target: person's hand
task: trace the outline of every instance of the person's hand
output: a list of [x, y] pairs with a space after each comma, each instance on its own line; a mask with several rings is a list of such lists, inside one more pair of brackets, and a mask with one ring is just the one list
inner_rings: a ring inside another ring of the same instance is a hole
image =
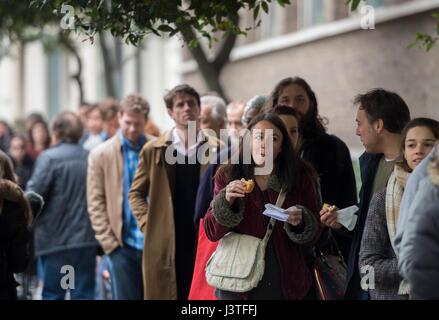
[[102, 273], [102, 275], [103, 279], [108, 280], [110, 279], [110, 274], [108, 270], [106, 268]]
[[296, 207], [297, 206], [293, 206], [285, 210], [285, 213], [288, 214], [287, 222], [293, 226], [298, 226], [302, 224], [303, 220], [302, 210]]
[[343, 226], [341, 224], [337, 222], [338, 208], [334, 206], [330, 206], [325, 204], [320, 212], [320, 219], [323, 225], [333, 229], [339, 229]]
[[226, 193], [225, 197], [228, 203], [231, 205], [234, 203], [235, 199], [245, 197], [246, 186], [245, 183], [239, 180], [234, 180], [229, 183], [226, 187]]

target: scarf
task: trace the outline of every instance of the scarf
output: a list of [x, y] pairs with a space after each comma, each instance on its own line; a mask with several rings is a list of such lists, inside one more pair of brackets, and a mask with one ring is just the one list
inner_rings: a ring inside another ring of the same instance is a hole
[[[394, 170], [391, 175], [388, 182], [386, 190], [385, 207], [386, 205], [386, 217], [387, 227], [391, 244], [394, 251], [396, 253], [394, 242], [396, 235], [396, 228], [397, 224], [400, 205], [401, 201], [407, 181], [410, 175], [410, 173], [406, 171], [398, 165], [395, 165]], [[403, 295], [408, 295], [410, 290], [407, 282], [404, 279], [400, 284], [398, 294]]]

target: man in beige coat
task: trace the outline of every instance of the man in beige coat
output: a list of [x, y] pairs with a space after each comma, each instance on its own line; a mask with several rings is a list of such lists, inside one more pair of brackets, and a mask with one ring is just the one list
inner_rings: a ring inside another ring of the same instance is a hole
[[143, 300], [142, 272], [141, 268], [142, 264], [143, 236], [129, 206], [128, 194], [137, 166], [140, 151], [147, 140], [143, 133], [144, 126], [148, 117], [149, 107], [147, 101], [140, 96], [132, 94], [121, 101], [121, 109], [119, 115], [120, 129], [113, 137], [97, 147], [90, 152], [87, 180], [87, 188], [88, 208], [93, 228], [96, 234], [96, 238], [109, 258], [109, 269], [111, 277], [113, 299], [132, 300]]
[[[221, 143], [214, 137], [208, 136], [199, 130], [198, 123], [200, 112], [200, 97], [194, 89], [187, 85], [181, 85], [171, 89], [164, 98], [168, 113], [175, 122], [175, 127], [156, 140], [146, 144], [141, 152], [138, 169], [130, 191], [129, 198], [131, 207], [145, 236], [143, 259], [144, 295], [146, 299], [187, 299], [193, 272], [196, 244], [196, 229], [193, 221], [197, 188], [201, 176], [207, 167], [208, 162], [217, 158], [217, 153]], [[206, 156], [207, 162], [202, 160], [202, 155]]]

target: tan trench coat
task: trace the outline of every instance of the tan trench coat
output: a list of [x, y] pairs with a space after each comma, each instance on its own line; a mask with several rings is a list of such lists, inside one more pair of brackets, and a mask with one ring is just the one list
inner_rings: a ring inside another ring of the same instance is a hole
[[[111, 138], [95, 148], [90, 152], [88, 160], [87, 187], [87, 196], [88, 210], [92, 226], [95, 232], [95, 236], [106, 254], [109, 254], [120, 246], [123, 246], [122, 232], [123, 224], [123, 178], [124, 174], [123, 161], [123, 157], [121, 149], [121, 143], [118, 133]], [[147, 141], [151, 141], [157, 138], [147, 135]]]
[[[176, 273], [175, 266], [175, 230], [173, 208], [172, 192], [175, 179], [175, 166], [165, 162], [165, 149], [172, 144], [171, 130], [156, 140], [146, 144], [139, 155], [139, 164], [129, 195], [130, 206], [139, 223], [141, 229], [145, 235], [145, 240], [143, 256], [144, 299], [177, 299]], [[218, 152], [218, 148], [222, 146], [218, 139], [207, 136], [205, 140], [213, 152]], [[200, 176], [206, 171], [208, 165], [201, 165]]]

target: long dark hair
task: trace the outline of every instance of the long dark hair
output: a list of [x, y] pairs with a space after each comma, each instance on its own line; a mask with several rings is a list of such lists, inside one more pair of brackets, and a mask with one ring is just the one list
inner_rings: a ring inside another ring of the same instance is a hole
[[4, 152], [0, 150], [0, 178], [8, 180], [13, 182], [16, 183], [16, 180], [11, 159]]
[[294, 149], [288, 136], [288, 132], [279, 116], [273, 113], [264, 113], [257, 116], [250, 122], [245, 135], [239, 147], [239, 163], [235, 164], [227, 164], [221, 165], [217, 172], [216, 176], [224, 176], [227, 183], [234, 180], [238, 180], [242, 178], [251, 179], [255, 178], [254, 172], [255, 164], [251, 156], [251, 163], [247, 164], [244, 163], [243, 147], [250, 134], [253, 127], [258, 123], [262, 121], [268, 121], [280, 131], [283, 137], [282, 142], [281, 151], [274, 161], [273, 172], [271, 173], [277, 176], [282, 186], [293, 192], [299, 190], [305, 175], [313, 175], [312, 169], [302, 160]]
[[309, 109], [306, 114], [302, 116], [300, 122], [300, 126], [302, 129], [303, 138], [308, 139], [313, 138], [322, 134], [326, 132], [325, 126], [328, 121], [320, 116], [318, 112], [318, 104], [316, 96], [314, 92], [311, 88], [309, 84], [303, 79], [299, 77], [289, 77], [284, 79], [277, 83], [268, 100], [264, 107], [264, 111], [267, 112], [271, 109], [277, 106], [279, 102], [279, 97], [281, 93], [284, 88], [290, 85], [297, 85], [303, 88], [307, 95], [309, 100]]
[[[14, 172], [13, 165], [10, 158], [2, 151], [0, 149], [0, 178], [3, 179], [16, 183], [15, 175]], [[30, 224], [32, 220], [31, 211], [29, 202], [23, 193], [23, 196], [24, 200], [21, 204], [24, 211], [24, 215], [26, 223]]]
[[36, 125], [41, 124], [46, 132], [47, 134], [47, 136], [44, 142], [44, 148], [46, 149], [50, 147], [51, 139], [50, 133], [48, 125], [44, 120], [42, 121], [36, 120], [38, 121], [33, 122], [28, 131], [28, 133], [27, 131], [29, 141], [33, 149], [35, 146], [35, 142], [33, 138], [33, 130]]

